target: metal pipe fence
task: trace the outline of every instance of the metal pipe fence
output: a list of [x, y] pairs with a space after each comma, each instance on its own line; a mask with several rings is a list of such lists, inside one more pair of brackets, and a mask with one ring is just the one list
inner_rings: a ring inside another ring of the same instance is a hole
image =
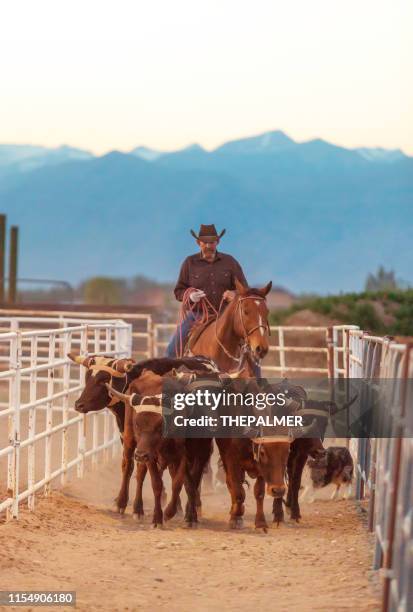
[[342, 363], [335, 368], [336, 375], [351, 378], [362, 378], [374, 386], [378, 378], [398, 381], [386, 387], [385, 405], [393, 434], [392, 438], [371, 439], [363, 438], [352, 440], [352, 453], [355, 458], [356, 470], [356, 500], [365, 506], [368, 514], [368, 526], [375, 536], [373, 568], [381, 571], [383, 592], [382, 599], [382, 611], [407, 612], [413, 609], [413, 397], [409, 397], [411, 386], [407, 383], [413, 376], [412, 345], [395, 343], [391, 338], [374, 336], [357, 329], [343, 329], [340, 341], [340, 349], [343, 356]]
[[[269, 353], [262, 363], [262, 371], [265, 376], [307, 375], [314, 374], [325, 376], [329, 375], [329, 361], [327, 337], [329, 328], [322, 326], [318, 327], [312, 326], [271, 326]], [[176, 328], [176, 324], [166, 323], [155, 323], [153, 327], [153, 356], [163, 356], [171, 336]], [[309, 357], [308, 364], [301, 363], [303, 356]], [[299, 344], [303, 339], [307, 339], [304, 345]], [[324, 362], [320, 365], [320, 358]]]
[[[8, 518], [17, 518], [20, 504], [27, 499], [29, 509], [33, 510], [35, 503], [35, 493], [41, 489], [47, 495], [54, 480], [59, 478], [62, 485], [66, 484], [70, 471], [76, 467], [77, 476], [83, 476], [86, 464], [94, 468], [101, 459], [105, 460], [119, 451], [119, 435], [113, 417], [107, 410], [86, 415], [77, 414], [72, 407], [84, 384], [85, 370], [73, 364], [66, 356], [70, 351], [112, 355], [118, 357], [129, 356], [131, 352], [131, 326], [121, 321], [84, 321], [65, 319], [59, 319], [60, 326], [56, 327], [56, 320], [40, 321], [47, 324], [47, 328], [22, 331], [22, 319], [0, 319], [0, 325], [10, 330], [0, 334], [0, 351], [2, 358], [0, 365], [0, 513], [5, 511]], [[36, 326], [36, 320], [32, 317], [31, 325]]]
[[[40, 317], [0, 317], [0, 394], [0, 421], [7, 421], [8, 436], [5, 444], [1, 434], [6, 428], [0, 426], [0, 474], [7, 473], [7, 487], [3, 491], [0, 483], [0, 512], [6, 510], [9, 516], [17, 516], [19, 503], [27, 498], [30, 509], [34, 508], [35, 492], [41, 489], [48, 493], [53, 480], [59, 477], [64, 484], [70, 470], [76, 466], [77, 476], [82, 476], [87, 462], [94, 468], [100, 458], [116, 453], [119, 443], [113, 417], [106, 411], [85, 416], [73, 412], [71, 405], [84, 384], [84, 370], [72, 365], [65, 355], [71, 351], [131, 356], [137, 359], [163, 355], [170, 336], [176, 328], [174, 324], [153, 324], [151, 315], [124, 315], [130, 324], [119, 321], [123, 313], [55, 313], [50, 317]], [[367, 334], [354, 325], [337, 325], [331, 327], [273, 326], [269, 353], [263, 364], [263, 375], [290, 376], [327, 376], [344, 380], [343, 394], [348, 395], [347, 381], [351, 378], [362, 378], [372, 383], [378, 378], [402, 379], [385, 400], [397, 436], [390, 439], [354, 439], [349, 443], [356, 467], [356, 499], [368, 511], [368, 527], [375, 535], [374, 567], [383, 573], [383, 611], [401, 612], [413, 609], [413, 399], [407, 380], [413, 377], [413, 359], [410, 345], [398, 344], [390, 339]]]

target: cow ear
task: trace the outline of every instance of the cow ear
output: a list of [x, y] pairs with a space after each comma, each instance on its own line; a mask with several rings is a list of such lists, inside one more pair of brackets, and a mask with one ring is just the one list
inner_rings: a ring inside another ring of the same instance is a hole
[[246, 293], [247, 289], [238, 279], [236, 276], [234, 280], [236, 290], [240, 295], [244, 295]]
[[123, 359], [125, 360], [121, 360], [120, 365], [119, 371], [122, 373], [126, 373], [130, 371], [133, 367], [135, 365], [135, 361], [131, 359]]
[[272, 287], [272, 281], [270, 281], [266, 286], [260, 289], [259, 290], [260, 295], [261, 295], [264, 297], [269, 293]]

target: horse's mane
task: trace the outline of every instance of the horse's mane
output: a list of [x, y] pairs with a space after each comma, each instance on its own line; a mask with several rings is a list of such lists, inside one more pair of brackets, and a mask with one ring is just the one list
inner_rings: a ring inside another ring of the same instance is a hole
[[[257, 297], [263, 298], [262, 294], [260, 289], [252, 287], [248, 287], [244, 295], [246, 297], [256, 296]], [[237, 295], [241, 295], [239, 294], [237, 293]]]

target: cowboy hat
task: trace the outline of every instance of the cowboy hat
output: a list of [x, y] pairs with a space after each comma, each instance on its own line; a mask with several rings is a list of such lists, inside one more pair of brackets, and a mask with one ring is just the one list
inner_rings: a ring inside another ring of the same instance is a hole
[[201, 224], [198, 236], [192, 229], [190, 231], [193, 237], [197, 240], [204, 242], [214, 242], [221, 238], [225, 233], [225, 229], [218, 235], [214, 224], [210, 225], [203, 225]]

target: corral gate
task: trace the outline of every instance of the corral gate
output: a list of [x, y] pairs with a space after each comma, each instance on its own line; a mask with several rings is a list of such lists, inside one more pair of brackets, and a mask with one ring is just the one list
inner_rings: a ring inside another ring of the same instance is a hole
[[67, 354], [72, 351], [106, 354], [118, 357], [129, 355], [131, 351], [131, 326], [119, 320], [95, 321], [44, 318], [32, 319], [29, 325], [41, 328], [25, 330], [26, 318], [2, 318], [0, 324], [3, 329], [8, 327], [9, 331], [0, 334], [0, 513], [5, 510], [9, 518], [17, 518], [20, 503], [27, 499], [30, 510], [34, 508], [35, 494], [40, 488], [48, 495], [52, 481], [59, 477], [64, 485], [69, 473], [76, 466], [78, 476], [82, 476], [87, 462], [94, 468], [99, 460], [107, 460], [110, 454], [115, 454], [119, 447], [119, 434], [112, 415], [107, 410], [84, 415], [74, 412], [73, 404], [84, 385], [85, 369], [75, 365], [68, 359]]

